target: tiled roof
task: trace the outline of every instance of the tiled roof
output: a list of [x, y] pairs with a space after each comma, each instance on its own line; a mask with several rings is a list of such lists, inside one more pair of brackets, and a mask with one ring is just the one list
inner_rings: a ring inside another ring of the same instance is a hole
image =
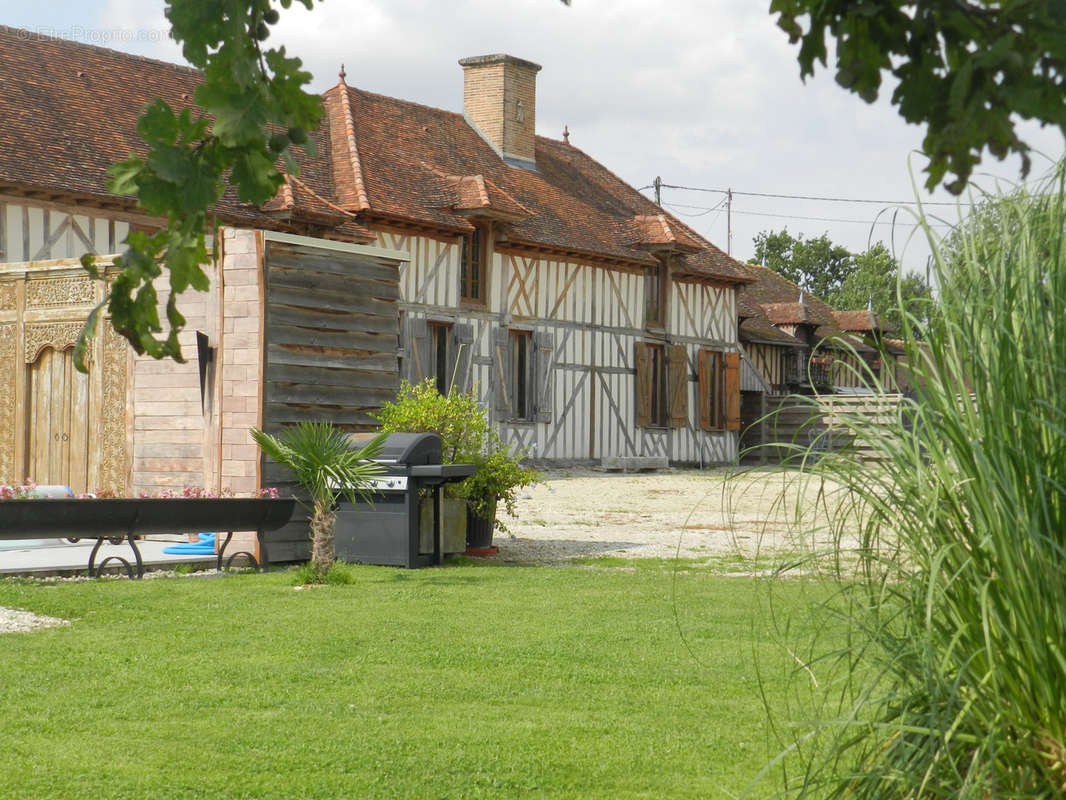
[[793, 347], [805, 346], [797, 338], [776, 327], [764, 316], [756, 316], [742, 321], [739, 327], [739, 334], [742, 341], [759, 342]]
[[[806, 324], [834, 326], [834, 311], [829, 305], [817, 297], [801, 290], [797, 285], [767, 267], [749, 264], [746, 266], [756, 278], [755, 282], [742, 289], [745, 301], [763, 306], [770, 305], [794, 306], [802, 303], [806, 310]], [[777, 324], [786, 324], [784, 320]]]
[[[192, 96], [201, 79], [199, 72], [188, 68], [0, 25], [0, 160], [0, 190], [27, 186], [44, 195], [75, 196], [104, 204], [133, 208], [131, 199], [113, 195], [106, 189], [109, 165], [134, 153], [144, 156], [146, 148], [136, 131], [136, 122], [144, 107], [158, 96], [177, 111], [192, 107]], [[256, 210], [238, 202], [234, 193], [229, 193], [216, 208], [220, 216], [256, 223], [270, 221]]]
[[[814, 326], [814, 340], [834, 340], [846, 343], [860, 352], [869, 352], [873, 350], [858, 337], [847, 333], [837, 323], [837, 312], [815, 295], [800, 290], [798, 286], [769, 268], [748, 264], [748, 268], [755, 277], [755, 282], [744, 286], [740, 292], [741, 303], [761, 309], [768, 321], [776, 325], [789, 324], [804, 324]], [[747, 322], [740, 328], [743, 333]]]
[[859, 311], [834, 311], [834, 318], [838, 327], [845, 331], [866, 333], [880, 331], [892, 331], [896, 330], [895, 326], [882, 319], [871, 310], [863, 310]]
[[[312, 158], [296, 153], [302, 172], [262, 209], [250, 208], [229, 191], [216, 208], [220, 217], [268, 228], [300, 223], [365, 240], [369, 223], [396, 220], [457, 233], [472, 230], [471, 217], [494, 218], [507, 244], [647, 265], [658, 263], [648, 249], [664, 248], [673, 253], [678, 274], [737, 284], [753, 280], [747, 267], [726, 255], [577, 148], [551, 139], [536, 137], [536, 171], [508, 166], [461, 115], [352, 88], [340, 83], [323, 96], [326, 114], [314, 138], [319, 156]], [[159, 96], [176, 109], [189, 108], [201, 74], [185, 67], [0, 26], [0, 186], [0, 190], [34, 189], [132, 208], [132, 200], [108, 193], [106, 170], [114, 162], [145, 150], [135, 126], [143, 107]]]
[[783, 302], [779, 303], [768, 303], [762, 304], [762, 308], [768, 319], [774, 324], [812, 324], [812, 316], [807, 305], [801, 302], [794, 302], [788, 303]]

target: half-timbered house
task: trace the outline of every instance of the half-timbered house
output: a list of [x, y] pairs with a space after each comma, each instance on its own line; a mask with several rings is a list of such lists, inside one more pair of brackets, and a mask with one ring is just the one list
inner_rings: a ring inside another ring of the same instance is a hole
[[464, 110], [445, 111], [352, 88], [343, 79], [324, 94], [325, 120], [314, 134], [318, 151], [264, 208], [252, 208], [228, 194], [218, 205], [210, 292], [183, 294], [178, 306], [189, 322], [181, 340], [186, 363], [138, 358], [106, 325], [94, 345], [87, 377], [72, 370], [71, 345], [103, 290], [80, 270], [78, 257], [93, 252], [104, 265], [119, 252], [128, 230], [158, 228], [130, 199], [107, 191], [107, 165], [143, 148], [135, 132], [139, 111], [157, 95], [177, 109], [189, 106], [200, 75], [180, 66], [0, 27], [0, 309], [0, 481], [34, 480], [134, 492], [193, 485], [247, 492], [273, 481], [247, 433], [253, 425], [271, 430], [303, 418], [329, 419], [356, 431], [374, 426], [370, 414], [396, 392], [401, 377], [477, 392], [504, 438], [541, 461], [638, 464], [722, 464], [736, 459], [741, 372], [736, 289], [752, 279], [748, 270], [659, 208], [571, 143], [535, 135], [537, 65], [505, 55], [463, 59]]

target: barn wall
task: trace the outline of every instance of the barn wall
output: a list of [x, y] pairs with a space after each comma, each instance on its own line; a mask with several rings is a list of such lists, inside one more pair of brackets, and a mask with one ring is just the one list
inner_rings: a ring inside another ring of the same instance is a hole
[[[786, 391], [786, 384], [784, 363], [786, 355], [796, 349], [762, 343], [745, 343], [744, 348], [750, 362], [757, 371], [762, 380], [770, 386], [772, 393], [782, 393]], [[758, 382], [744, 382], [741, 390], [748, 391], [761, 391], [762, 387]]]
[[660, 434], [657, 440], [647, 433], [648, 444], [656, 443], [658, 450], [654, 455], [667, 455], [672, 462], [698, 465], [735, 463], [737, 450], [737, 434], [729, 431], [704, 431], [699, 428], [699, 388], [696, 355], [701, 348], [735, 353], [739, 350], [734, 288], [706, 283], [674, 282], [668, 309], [667, 337], [671, 342], [685, 345], [688, 362], [688, 412], [686, 425], [681, 428], [670, 428], [668, 441]]
[[[659, 340], [685, 344], [689, 357], [689, 424], [681, 430], [640, 429], [636, 425], [635, 343], [649, 339], [644, 317], [644, 275], [641, 271], [500, 250], [490, 251], [485, 305], [477, 306], [458, 303], [460, 242], [386, 230], [377, 232], [383, 246], [407, 252], [411, 262], [401, 270], [401, 374], [413, 381], [426, 374], [412, 367], [425, 361], [420, 338], [429, 324], [441, 323], [453, 326], [458, 338], [451, 364], [463, 353], [468, 360], [459, 364], [460, 388], [474, 388], [506, 441], [529, 452], [535, 459], [559, 462], [597, 462], [605, 456], [666, 456], [673, 461], [700, 464], [731, 462], [736, 452], [735, 433], [700, 431], [696, 414], [696, 351], [701, 347], [737, 351], [734, 289], [697, 283], [673, 283], [666, 329], [659, 334]], [[500, 398], [506, 379], [506, 335], [509, 330], [529, 330], [536, 345], [538, 413], [533, 421], [516, 421]]]
[[117, 254], [123, 249], [122, 243], [127, 235], [132, 217], [106, 214], [98, 209], [25, 200], [20, 198], [0, 196], [0, 262], [14, 263], [61, 259], [77, 259], [87, 252], [98, 255]]
[[[245, 384], [245, 396], [263, 410], [257, 425], [273, 435], [289, 425], [306, 420], [325, 420], [351, 431], [365, 431], [377, 426], [370, 414], [395, 397], [399, 382], [398, 369], [400, 270], [406, 255], [381, 249], [270, 233], [260, 235], [264, 281], [262, 294], [264, 327], [240, 345], [262, 342], [259, 381]], [[288, 526], [272, 534], [269, 556], [272, 561], [302, 560], [309, 556], [307, 523], [302, 509]], [[247, 466], [249, 472], [259, 469], [260, 485], [280, 488], [283, 494], [299, 493], [288, 470], [253, 453], [255, 464]], [[236, 440], [240, 432], [231, 429], [231, 438]], [[228, 452], [238, 456], [236, 443]], [[250, 378], [251, 366], [246, 367], [246, 378]]]
[[[134, 356], [130, 398], [134, 423], [132, 477], [133, 493], [157, 494], [162, 491], [181, 492], [185, 486], [219, 489], [216, 472], [217, 450], [213, 441], [213, 433], [217, 428], [217, 398], [210, 383], [201, 391], [197, 337], [197, 331], [206, 334], [211, 342], [217, 341], [218, 327], [216, 289], [218, 281], [218, 270], [210, 265], [205, 267], [214, 291], [207, 293], [187, 291], [178, 299], [178, 309], [186, 319], [186, 327], [179, 335], [184, 364], [168, 358], [159, 360], [146, 356]], [[169, 296], [169, 289], [164, 279], [157, 282], [161, 314]], [[214, 371], [209, 371], [206, 377], [210, 382]], [[225, 483], [226, 488], [238, 489]]]
[[87, 277], [78, 259], [88, 252], [99, 256], [101, 269], [111, 262], [108, 256], [120, 250], [134, 216], [103, 214], [100, 210], [0, 195], [0, 482], [19, 483], [28, 478], [41, 483], [65, 483], [82, 492], [103, 489], [127, 492], [130, 475], [130, 432], [127, 402], [130, 354], [124, 341], [105, 324], [90, 348], [89, 376], [74, 371], [72, 351], [88, 313], [102, 298], [103, 287]]

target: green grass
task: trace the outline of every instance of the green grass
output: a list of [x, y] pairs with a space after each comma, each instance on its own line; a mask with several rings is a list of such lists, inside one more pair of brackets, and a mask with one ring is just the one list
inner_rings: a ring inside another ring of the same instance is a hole
[[574, 559], [571, 564], [595, 570], [611, 570], [633, 572], [669, 573], [715, 575], [742, 575], [765, 576], [780, 570], [791, 570], [810, 561], [811, 555], [797, 551], [776, 551], [749, 555], [737, 552], [711, 554], [703, 557], [669, 558], [629, 558], [621, 556], [597, 556]]
[[[702, 798], [738, 796], [781, 746], [767, 731], [764, 702], [777, 703], [793, 661], [772, 644], [764, 582], [646, 569], [635, 572], [461, 565], [416, 571], [351, 566], [349, 584], [294, 588], [291, 572], [161, 580], [66, 583], [0, 582], [0, 604], [73, 620], [70, 626], [0, 637], [1, 797], [452, 798]], [[799, 583], [774, 587], [776, 605], [799, 613], [823, 587]], [[768, 796], [777, 789], [770, 779], [757, 784], [752, 796]]]

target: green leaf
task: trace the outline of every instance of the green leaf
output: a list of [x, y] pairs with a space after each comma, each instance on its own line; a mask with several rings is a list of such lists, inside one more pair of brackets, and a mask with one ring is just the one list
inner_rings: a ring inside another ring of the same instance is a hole
[[111, 165], [106, 172], [113, 177], [108, 183], [108, 189], [115, 194], [122, 195], [136, 195], [138, 190], [138, 179], [145, 165], [136, 155]]
[[242, 201], [259, 205], [272, 198], [283, 181], [282, 176], [275, 167], [273, 161], [261, 151], [246, 151], [237, 157], [231, 177], [231, 182], [237, 186], [239, 197]]
[[149, 153], [146, 163], [149, 169], [153, 170], [159, 177], [171, 182], [180, 184], [189, 179], [196, 170], [196, 165], [191, 153], [186, 149], [176, 146], [158, 146]]
[[137, 125], [138, 132], [144, 140], [150, 144], [167, 144], [172, 145], [176, 142], [178, 134], [178, 121], [169, 105], [161, 99], [157, 99], [146, 108]]

